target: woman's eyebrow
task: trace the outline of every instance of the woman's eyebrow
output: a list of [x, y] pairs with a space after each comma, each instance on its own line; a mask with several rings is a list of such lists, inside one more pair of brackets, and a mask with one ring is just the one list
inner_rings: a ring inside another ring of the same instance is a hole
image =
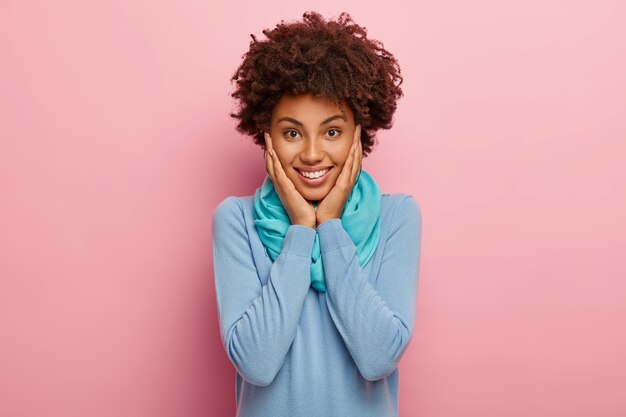
[[338, 115], [334, 115], [327, 118], [319, 125], [322, 125], [327, 124], [337, 119], [342, 119], [345, 121], [347, 121], [345, 117], [343, 115], [337, 114]]
[[303, 123], [297, 120], [290, 117], [283, 117], [279, 119], [278, 118], [277, 123], [279, 123], [283, 121], [287, 121], [299, 126], [303, 126]]
[[[337, 119], [342, 119], [345, 121], [347, 120], [343, 115], [337, 114], [327, 118], [320, 123], [320, 125], [324, 125], [329, 123]], [[289, 117], [281, 117], [281, 118], [277, 120], [277, 123], [284, 121], [290, 122], [298, 126], [303, 126], [303, 123], [293, 118]]]

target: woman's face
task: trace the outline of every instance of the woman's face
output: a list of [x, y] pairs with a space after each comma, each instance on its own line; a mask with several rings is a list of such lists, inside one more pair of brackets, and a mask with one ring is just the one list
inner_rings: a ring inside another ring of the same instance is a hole
[[291, 180], [298, 191], [308, 201], [320, 201], [328, 194], [335, 184], [347, 158], [353, 139], [355, 123], [352, 111], [344, 101], [341, 107], [324, 97], [316, 97], [309, 93], [296, 95], [284, 95], [272, 111], [270, 131], [273, 147], [287, 176]]

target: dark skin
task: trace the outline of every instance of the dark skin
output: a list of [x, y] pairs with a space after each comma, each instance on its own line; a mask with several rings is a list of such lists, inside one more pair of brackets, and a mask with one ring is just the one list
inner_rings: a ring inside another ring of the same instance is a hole
[[[265, 159], [266, 169], [273, 183], [277, 193], [290, 218], [291, 223], [313, 228], [330, 219], [340, 218], [348, 198], [361, 168], [363, 152], [360, 136], [360, 126], [355, 126], [352, 112], [344, 105], [340, 106], [322, 97], [314, 97], [308, 93], [295, 96], [287, 96], [277, 105], [272, 114], [271, 133], [265, 132], [266, 155]], [[302, 178], [300, 170], [323, 166], [328, 171], [322, 184], [312, 184]], [[314, 202], [318, 203], [317, 210], [314, 209]]]

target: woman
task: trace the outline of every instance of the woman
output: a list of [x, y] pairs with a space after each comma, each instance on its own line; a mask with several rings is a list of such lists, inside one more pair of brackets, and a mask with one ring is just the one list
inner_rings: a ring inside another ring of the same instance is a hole
[[390, 128], [402, 80], [396, 59], [345, 13], [336, 20], [326, 20], [312, 11], [300, 22], [279, 24], [272, 30], [264, 30], [267, 40], [254, 39], [234, 77], [239, 108], [232, 116], [239, 120], [238, 130], [251, 136], [265, 151], [266, 177], [253, 196], [226, 198], [216, 209], [213, 219], [215, 279], [221, 334], [226, 352], [236, 369], [237, 417], [324, 416], [398, 416], [398, 362], [410, 341], [414, 325], [421, 232], [421, 214], [414, 197], [404, 194], [382, 194], [373, 178], [361, 169], [361, 158], [371, 150], [375, 131]]

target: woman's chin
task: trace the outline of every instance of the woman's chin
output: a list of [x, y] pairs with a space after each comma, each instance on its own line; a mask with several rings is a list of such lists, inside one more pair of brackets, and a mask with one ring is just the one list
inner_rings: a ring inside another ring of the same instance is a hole
[[319, 190], [300, 190], [300, 194], [308, 201], [313, 202], [318, 202], [324, 199], [328, 193], [330, 191], [325, 189], [321, 189]]
[[323, 200], [330, 191], [334, 185], [334, 181], [328, 181], [333, 179], [329, 177], [323, 184], [317, 185], [313, 185], [307, 184], [302, 181], [297, 181], [296, 188], [298, 191], [306, 200], [314, 202]]

